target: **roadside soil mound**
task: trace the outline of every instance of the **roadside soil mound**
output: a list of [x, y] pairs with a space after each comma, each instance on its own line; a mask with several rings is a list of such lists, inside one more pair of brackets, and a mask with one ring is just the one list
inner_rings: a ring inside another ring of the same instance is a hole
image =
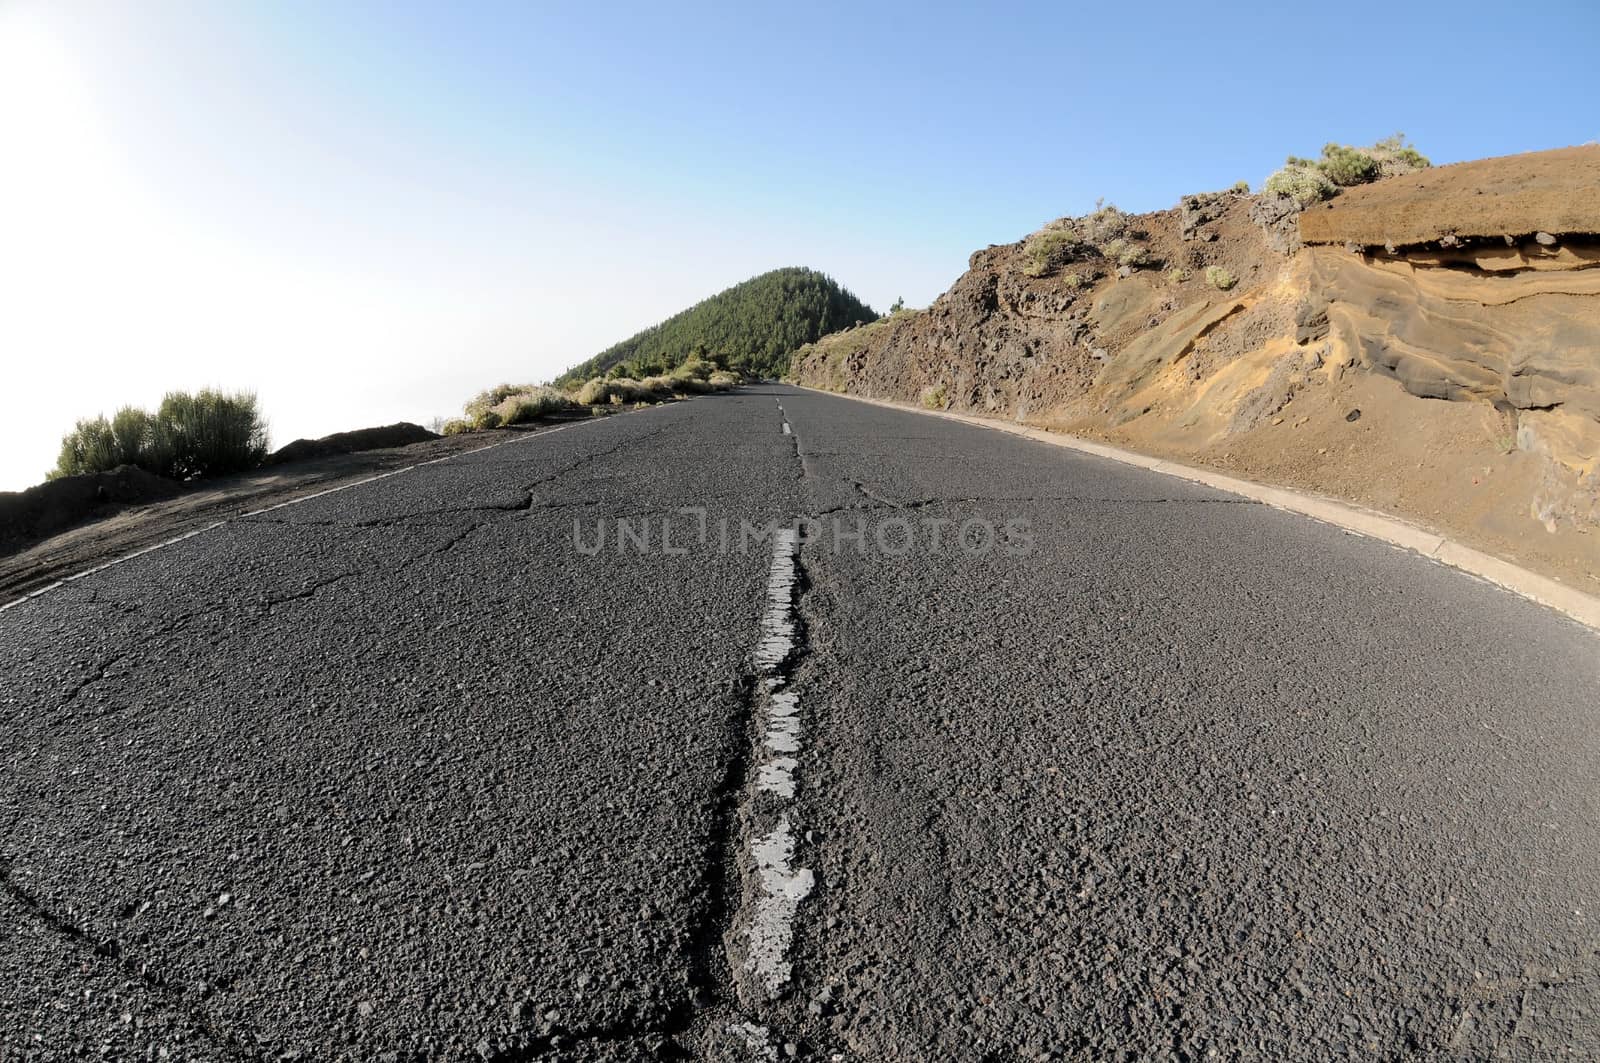
[[108, 472], [77, 475], [51, 480], [20, 492], [0, 492], [0, 553], [9, 552], [28, 542], [51, 535], [97, 516], [109, 515], [125, 507], [173, 498], [183, 491], [179, 485], [135, 466], [125, 465]]
[[1300, 237], [1307, 243], [1405, 247], [1455, 238], [1519, 238], [1543, 231], [1552, 235], [1600, 233], [1600, 144], [1486, 159], [1433, 168], [1351, 189], [1329, 201], [1315, 205], [1299, 216]]
[[265, 465], [276, 465], [335, 455], [404, 446], [440, 438], [437, 434], [413, 423], [399, 422], [389, 425], [336, 433], [315, 440], [297, 439], [270, 455], [265, 461]]

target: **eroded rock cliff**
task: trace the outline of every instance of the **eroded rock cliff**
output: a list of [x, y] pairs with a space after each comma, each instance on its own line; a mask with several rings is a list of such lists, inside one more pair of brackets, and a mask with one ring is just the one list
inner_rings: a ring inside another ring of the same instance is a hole
[[813, 386], [1027, 421], [1338, 494], [1413, 516], [1494, 549], [1551, 571], [1579, 576], [1600, 590], [1600, 150], [1592, 146], [1429, 169], [1352, 190], [1297, 216], [1269, 198], [1232, 191], [1189, 197], [1169, 212], [1059, 220], [1019, 242], [975, 252], [964, 275], [930, 307], [825, 340], [797, 354], [792, 375]]

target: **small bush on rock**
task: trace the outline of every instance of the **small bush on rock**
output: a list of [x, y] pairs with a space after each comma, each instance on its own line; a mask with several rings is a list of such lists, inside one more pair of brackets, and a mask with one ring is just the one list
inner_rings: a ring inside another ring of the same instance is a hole
[[[1052, 273], [1083, 255], [1084, 247], [1070, 227], [1049, 227], [1028, 238], [1023, 247], [1024, 258], [1023, 273], [1031, 277], [1041, 277]], [[1054, 226], [1062, 226], [1058, 221]]]
[[1381, 174], [1380, 164], [1374, 157], [1360, 150], [1330, 142], [1324, 146], [1321, 158], [1316, 165], [1336, 186], [1350, 187], [1375, 181]]
[[1268, 178], [1264, 186], [1264, 192], [1289, 196], [1302, 209], [1320, 200], [1331, 198], [1342, 188], [1355, 186], [1429, 167], [1429, 160], [1405, 141], [1404, 134], [1398, 133], [1364, 150], [1332, 142], [1324, 145], [1320, 158], [1310, 159], [1289, 155], [1285, 167]]
[[1107, 204], [1104, 200], [1100, 200], [1095, 211], [1080, 220], [1078, 227], [1085, 240], [1096, 245], [1102, 245], [1126, 234], [1130, 224], [1128, 215], [1112, 204]]
[[1207, 266], [1205, 273], [1208, 282], [1214, 287], [1222, 291], [1227, 291], [1236, 285], [1237, 279], [1231, 272], [1221, 266]]
[[1128, 239], [1119, 237], [1101, 246], [1099, 250], [1104, 257], [1123, 266], [1136, 267], [1143, 266], [1151, 260], [1145, 247]]
[[1377, 142], [1368, 152], [1380, 164], [1382, 177], [1396, 176], [1431, 167], [1431, 161], [1407, 142], [1404, 133], [1398, 133]]
[[1302, 208], [1337, 195], [1338, 188], [1321, 170], [1312, 165], [1305, 165], [1303, 160], [1292, 159], [1290, 163], [1267, 178], [1263, 191], [1287, 196]]

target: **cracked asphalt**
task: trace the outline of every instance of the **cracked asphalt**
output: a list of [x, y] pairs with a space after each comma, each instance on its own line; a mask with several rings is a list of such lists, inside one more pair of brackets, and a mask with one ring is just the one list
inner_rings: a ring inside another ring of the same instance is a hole
[[[0, 1059], [1060, 1059], [1593, 1058], [1600, 1053], [1600, 637], [1553, 613], [1414, 555], [1215, 491], [999, 433], [788, 388], [760, 387], [551, 430], [219, 527], [0, 612]], [[738, 966], [751, 909], [753, 760], [761, 735], [757, 654], [773, 559], [770, 541], [741, 548], [739, 528], [805, 524], [794, 594], [797, 639], [783, 676], [797, 700], [792, 862], [815, 880], [793, 919], [790, 982], [773, 996], [752, 993]]]

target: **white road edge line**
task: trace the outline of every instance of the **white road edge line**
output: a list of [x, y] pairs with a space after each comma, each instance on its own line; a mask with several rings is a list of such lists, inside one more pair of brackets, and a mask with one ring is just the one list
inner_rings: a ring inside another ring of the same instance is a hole
[[1596, 631], [1600, 631], [1600, 598], [1404, 521], [1326, 497], [1287, 488], [1264, 485], [1060, 433], [972, 415], [923, 408], [906, 403], [792, 385], [803, 390], [908, 413], [936, 417], [1006, 433], [1100, 457], [1145, 470], [1194, 482], [1332, 525], [1348, 532], [1414, 551], [1427, 559], [1463, 572], [1556, 611]]
[[421, 462], [334, 487], [214, 522], [88, 568], [26, 593], [15, 600], [0, 605], [0, 614], [76, 581], [219, 528], [230, 522], [260, 515], [342, 491], [362, 486], [431, 465], [438, 464], [505, 446], [541, 439], [565, 430], [599, 422], [598, 421], [578, 422], [543, 431], [535, 431], [520, 439], [511, 439]]

